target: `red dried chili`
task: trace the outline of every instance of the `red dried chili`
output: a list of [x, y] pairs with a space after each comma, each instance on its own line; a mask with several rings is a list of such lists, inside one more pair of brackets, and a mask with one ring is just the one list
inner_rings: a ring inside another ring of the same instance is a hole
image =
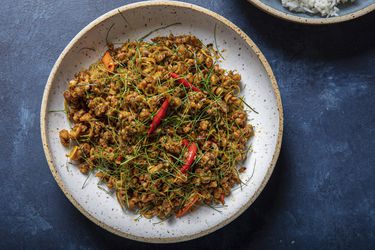
[[225, 197], [224, 193], [223, 192], [220, 197], [220, 201], [222, 204], [223, 206], [225, 203], [224, 199]]
[[180, 77], [179, 75], [174, 73], [170, 73], [170, 76], [175, 79], [176, 79], [187, 88], [191, 88], [192, 90], [197, 92], [201, 92], [201, 90], [200, 89], [196, 87], [185, 79]]
[[198, 149], [196, 144], [195, 143], [191, 143], [188, 148], [188, 155], [185, 161], [185, 164], [181, 167], [180, 171], [183, 173], [186, 173], [194, 161], [196, 156], [197, 151]]
[[148, 133], [149, 136], [158, 126], [161, 122], [161, 120], [165, 118], [169, 104], [169, 100], [167, 98], [163, 103], [161, 107], [157, 113], [154, 117], [150, 126]]
[[176, 217], [179, 218], [186, 214], [199, 199], [198, 195], [194, 196], [194, 197], [190, 203], [189, 203], [184, 207], [176, 213]]
[[189, 141], [187, 139], [183, 139], [181, 143], [182, 143], [182, 146], [187, 147], [189, 146]]

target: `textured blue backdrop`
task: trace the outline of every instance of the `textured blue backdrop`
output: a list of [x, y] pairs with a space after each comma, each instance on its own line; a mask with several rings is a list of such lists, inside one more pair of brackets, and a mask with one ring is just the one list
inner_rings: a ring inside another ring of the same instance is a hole
[[244, 0], [230, 1], [226, 0], [188, 1], [208, 8], [228, 18], [246, 32], [258, 45], [270, 62], [278, 81], [284, 105], [285, 119], [285, 130], [281, 155], [271, 180], [256, 202], [240, 217], [225, 228], [200, 239], [176, 245], [163, 246], [149, 245], [120, 238], [105, 231], [86, 219], [65, 197], [53, 179], [43, 154], [39, 129], [39, 113], [43, 89], [50, 71], [59, 54], [76, 33], [101, 14], [132, 1], [85, 0], [81, 1], [35, 0], [2, 0], [0, 11], [0, 124], [1, 149], [0, 154], [0, 172], [2, 177], [0, 183], [0, 248], [34, 248], [95, 249], [111, 246], [118, 248], [157, 248], [193, 247], [223, 249], [230, 248], [241, 249], [313, 249], [322, 248], [369, 249], [375, 245], [375, 34], [375, 13], [347, 23], [322, 27], [311, 27], [288, 23], [262, 13]]

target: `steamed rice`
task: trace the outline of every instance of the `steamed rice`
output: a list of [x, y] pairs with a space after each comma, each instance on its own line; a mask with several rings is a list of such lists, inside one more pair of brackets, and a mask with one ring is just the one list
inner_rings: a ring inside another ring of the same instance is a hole
[[328, 16], [326, 17], [334, 16], [338, 16], [339, 7], [338, 9], [337, 5], [341, 4], [340, 3], [352, 2], [355, 0], [281, 0], [283, 6], [291, 11], [298, 12], [314, 14], [316, 14], [320, 13], [321, 16]]

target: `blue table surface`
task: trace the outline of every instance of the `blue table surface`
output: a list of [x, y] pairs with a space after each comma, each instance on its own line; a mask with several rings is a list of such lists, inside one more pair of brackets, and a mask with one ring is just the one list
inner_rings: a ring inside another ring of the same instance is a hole
[[375, 13], [341, 24], [326, 26], [305, 26], [286, 22], [267, 15], [243, 0], [230, 1], [226, 0], [188, 1], [215, 11], [232, 21], [248, 34], [261, 49], [269, 61], [277, 78], [283, 101], [285, 116], [283, 145], [278, 163], [268, 185], [253, 205], [231, 224], [203, 238], [183, 243], [168, 245], [154, 245], [136, 242], [113, 235], [89, 221], [69, 202], [57, 185], [51, 174], [44, 156], [40, 135], [39, 113], [43, 90], [53, 64], [68, 42], [85, 26], [103, 13], [133, 1], [75, 0], [58, 1], [54, 0], [6, 0], [1, 2], [0, 15], [0, 114], [1, 119], [0, 134], [1, 143], [0, 158], [1, 188], [0, 199], [0, 249], [27, 248], [97, 249], [110, 247], [147, 249], [151, 248], [170, 249], [177, 248], [248, 249], [369, 249], [375, 246], [375, 49]]

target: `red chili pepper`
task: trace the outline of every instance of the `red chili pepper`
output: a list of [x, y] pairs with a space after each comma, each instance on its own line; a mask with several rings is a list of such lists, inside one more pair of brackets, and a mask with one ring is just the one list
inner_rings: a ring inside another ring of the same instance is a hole
[[201, 92], [201, 90], [200, 89], [196, 87], [185, 79], [180, 77], [179, 75], [174, 73], [170, 73], [170, 76], [175, 79], [176, 79], [187, 88], [191, 88], [192, 90], [197, 92]]
[[189, 141], [187, 139], [183, 139], [182, 142], [182, 146], [187, 147], [189, 146]]
[[184, 207], [176, 213], [176, 217], [179, 218], [186, 214], [199, 199], [198, 195], [197, 195], [192, 199], [193, 200]]
[[157, 113], [154, 117], [150, 126], [148, 133], [149, 136], [158, 126], [161, 122], [161, 120], [165, 118], [169, 104], [169, 100], [167, 98], [163, 103], [161, 107]]
[[194, 161], [196, 154], [198, 149], [196, 144], [195, 143], [191, 143], [188, 149], [188, 155], [186, 159], [185, 164], [181, 167], [180, 171], [183, 173], [186, 173]]
[[224, 200], [225, 196], [223, 192], [220, 197], [220, 201], [222, 204], [223, 206], [225, 204]]
[[116, 164], [120, 164], [122, 162], [123, 158], [124, 157], [120, 155], [120, 157], [119, 155], [115, 161]]

